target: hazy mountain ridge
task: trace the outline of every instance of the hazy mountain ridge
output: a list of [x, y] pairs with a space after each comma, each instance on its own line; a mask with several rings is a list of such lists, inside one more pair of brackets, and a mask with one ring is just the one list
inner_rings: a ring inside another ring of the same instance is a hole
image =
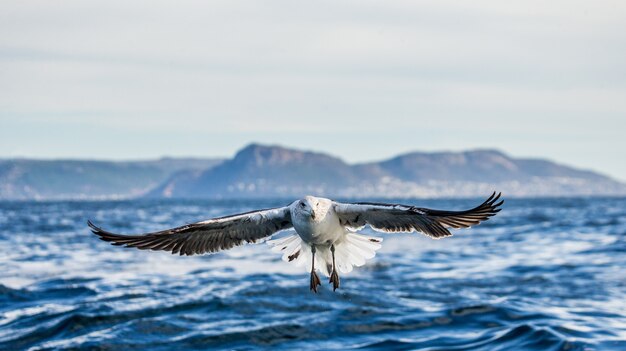
[[156, 160], [126, 161], [61, 160], [11, 159], [0, 159], [0, 199], [11, 200], [46, 199], [100, 199], [131, 198], [140, 196], [162, 183], [177, 171], [198, 169], [205, 170], [221, 162], [221, 159], [173, 158], [164, 158]]
[[349, 186], [360, 180], [355, 175], [352, 167], [340, 159], [321, 153], [288, 149], [283, 147], [252, 144], [239, 151], [234, 158], [206, 171], [193, 176], [188, 172], [183, 172], [172, 178], [150, 193], [149, 197], [188, 197], [195, 198], [199, 197], [222, 198], [232, 197], [289, 196], [305, 192], [317, 193], [324, 192], [327, 186], [338, 187]]
[[332, 155], [277, 146], [251, 144], [242, 149], [231, 159], [186, 159], [168, 158], [146, 161], [31, 160], [25, 159], [0, 160], [0, 199], [9, 200], [48, 199], [108, 199], [144, 197], [159, 198], [213, 198], [294, 197], [309, 194], [353, 198], [376, 197], [464, 197], [483, 196], [496, 189], [510, 196], [531, 196], [626, 195], [626, 185], [596, 172], [581, 170], [545, 160], [513, 158], [497, 150], [475, 150], [460, 152], [412, 152], [381, 161], [356, 164], [350, 164]]
[[592, 171], [580, 170], [541, 159], [517, 159], [495, 150], [476, 150], [461, 152], [413, 152], [382, 161], [351, 165], [331, 155], [276, 146], [252, 144], [239, 151], [234, 158], [203, 172], [181, 172], [150, 192], [148, 197], [223, 198], [267, 197], [293, 197], [311, 193], [336, 197], [461, 197], [480, 196], [497, 189], [516, 196], [626, 195], [626, 185]]

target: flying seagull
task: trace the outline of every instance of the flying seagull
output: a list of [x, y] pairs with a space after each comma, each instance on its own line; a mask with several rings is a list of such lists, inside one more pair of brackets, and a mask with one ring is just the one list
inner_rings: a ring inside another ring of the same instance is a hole
[[382, 238], [364, 235], [356, 232], [368, 225], [376, 231], [388, 233], [409, 232], [420, 232], [434, 239], [440, 239], [452, 235], [447, 228], [468, 228], [488, 219], [501, 210], [502, 201], [498, 201], [501, 195], [494, 192], [489, 198], [477, 207], [463, 211], [444, 211], [397, 204], [360, 202], [356, 203], [342, 203], [319, 197], [307, 196], [284, 207], [265, 209], [211, 219], [166, 230], [138, 235], [125, 235], [108, 232], [87, 221], [91, 230], [103, 240], [110, 242], [114, 245], [144, 249], [168, 251], [173, 254], [190, 255], [216, 252], [247, 243], [254, 243], [267, 238], [280, 231], [293, 228], [296, 232], [286, 237], [268, 241], [275, 251], [283, 253], [283, 260], [301, 265], [310, 265], [310, 289], [315, 293], [321, 284], [316, 269], [328, 277], [335, 291], [340, 285], [338, 271], [345, 273], [351, 272], [354, 266], [362, 266], [366, 260], [375, 256], [375, 251], [381, 247]]

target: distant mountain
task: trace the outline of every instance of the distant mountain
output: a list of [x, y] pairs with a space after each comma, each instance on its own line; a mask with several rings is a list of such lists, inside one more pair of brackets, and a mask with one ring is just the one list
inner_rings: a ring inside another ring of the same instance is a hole
[[0, 160], [0, 200], [53, 199], [94, 199], [131, 198], [140, 196], [162, 183], [174, 174], [181, 171], [205, 170], [220, 163], [220, 159], [191, 159], [163, 158], [158, 160], [148, 161], [127, 161], [123, 162], [72, 160], [42, 160], [20, 159]]
[[325, 193], [330, 189], [348, 187], [359, 181], [360, 177], [354, 172], [354, 168], [337, 158], [325, 154], [289, 149], [283, 147], [252, 144], [239, 151], [234, 158], [203, 172], [180, 172], [147, 195], [151, 197], [201, 197], [218, 198], [241, 197], [271, 197], [292, 196], [296, 194], [313, 193], [320, 194]]
[[0, 160], [0, 200], [57, 199], [121, 199], [142, 197], [161, 198], [211, 198], [294, 197], [310, 194], [344, 198], [387, 197], [464, 197], [483, 196], [494, 190], [502, 191], [509, 196], [579, 196], [626, 195], [626, 185], [603, 175], [558, 164], [547, 160], [514, 158], [495, 150], [476, 150], [461, 152], [414, 152], [377, 162], [350, 164], [330, 155], [275, 146], [252, 144], [242, 149], [231, 159], [190, 159], [166, 158], [150, 161], [130, 161], [120, 162], [77, 160], [42, 160], [18, 159]]
[[313, 194], [340, 197], [458, 197], [483, 196], [495, 189], [515, 196], [626, 195], [626, 185], [600, 174], [590, 171], [580, 170], [545, 160], [517, 159], [495, 150], [477, 150], [462, 152], [409, 153], [384, 161], [352, 165], [330, 155], [275, 146], [252, 144], [239, 151], [233, 159], [227, 160], [215, 167], [202, 171], [180, 171], [148, 193], [147, 197], [220, 198], [274, 197], [291, 197]]

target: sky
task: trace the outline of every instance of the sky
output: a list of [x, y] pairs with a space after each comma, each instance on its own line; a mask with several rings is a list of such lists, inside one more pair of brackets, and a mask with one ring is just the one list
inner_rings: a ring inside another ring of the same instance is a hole
[[407, 151], [459, 150], [494, 147], [516, 157], [546, 158], [577, 167], [597, 170], [626, 182], [626, 1], [308, 1], [3, 1], [0, 5], [0, 157], [134, 159], [174, 156], [229, 157], [248, 143], [259, 142], [323, 151], [353, 162], [384, 159]]

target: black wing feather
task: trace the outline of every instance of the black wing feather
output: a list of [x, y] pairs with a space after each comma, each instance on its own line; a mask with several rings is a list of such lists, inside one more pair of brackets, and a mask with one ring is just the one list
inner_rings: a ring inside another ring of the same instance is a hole
[[416, 231], [421, 232], [433, 238], [440, 238], [452, 235], [447, 228], [468, 228], [488, 219], [499, 212], [504, 201], [498, 201], [502, 193], [494, 193], [481, 204], [471, 209], [463, 211], [453, 211], [437, 210], [406, 205], [362, 202], [350, 204], [338, 204], [334, 207], [342, 224], [348, 227], [359, 228], [369, 224], [375, 230], [386, 232], [409, 232]]
[[190, 255], [215, 252], [228, 249], [246, 243], [252, 243], [278, 232], [292, 227], [289, 211], [288, 207], [279, 208], [256, 211], [230, 216], [223, 217], [160, 231], [136, 235], [127, 235], [114, 233], [104, 230], [88, 221], [89, 226], [93, 232], [103, 240], [117, 246], [133, 247], [144, 250], [157, 250], [168, 251], [173, 254]]

